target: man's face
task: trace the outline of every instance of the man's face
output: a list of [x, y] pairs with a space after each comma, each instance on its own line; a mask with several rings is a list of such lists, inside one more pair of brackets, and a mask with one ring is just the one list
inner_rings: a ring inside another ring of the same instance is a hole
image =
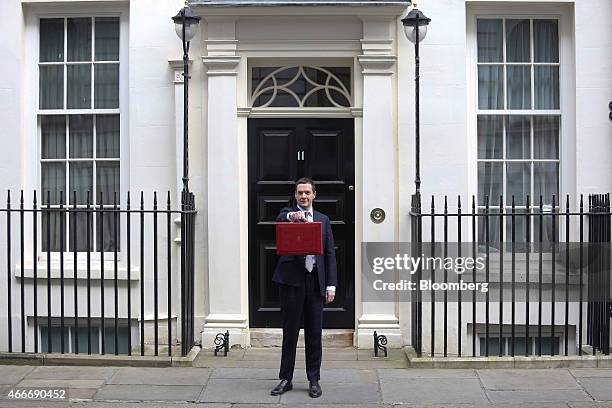
[[312, 202], [313, 202], [316, 196], [316, 192], [314, 192], [311, 184], [298, 184], [296, 188], [295, 195], [296, 200], [299, 205], [303, 208], [308, 209], [312, 206]]

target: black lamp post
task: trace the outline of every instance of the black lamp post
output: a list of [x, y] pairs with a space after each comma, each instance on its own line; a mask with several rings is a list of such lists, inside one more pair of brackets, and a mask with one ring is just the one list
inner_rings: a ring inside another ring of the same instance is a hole
[[423, 40], [427, 33], [427, 28], [431, 19], [427, 17], [418, 9], [414, 7], [405, 18], [401, 20], [404, 26], [404, 30], [407, 38], [415, 45], [415, 168], [415, 194], [420, 196], [420, 130], [419, 107], [419, 42]]
[[[427, 31], [427, 26], [431, 20], [424, 15], [421, 11], [416, 8], [416, 2], [412, 2], [415, 6], [402, 21], [407, 39], [415, 44], [415, 188], [415, 193], [412, 197], [411, 204], [411, 230], [412, 254], [422, 254], [422, 228], [421, 207], [420, 186], [421, 182], [420, 177], [420, 132], [419, 109], [419, 42], [425, 38]], [[412, 310], [413, 336], [412, 341], [418, 356], [421, 356], [422, 348], [422, 295], [419, 288], [413, 298], [412, 303]], [[416, 280], [420, 282], [422, 275], [422, 271], [420, 267], [417, 270]]]
[[189, 56], [188, 58], [190, 41], [195, 37], [198, 29], [200, 17], [195, 16], [187, 4], [172, 19], [175, 24], [175, 29], [178, 36], [181, 39], [183, 48], [184, 80], [184, 105], [183, 128], [184, 135], [183, 148], [183, 191], [188, 193], [189, 189], [188, 184], [189, 179], [188, 174], [188, 87], [189, 75], [188, 70]]

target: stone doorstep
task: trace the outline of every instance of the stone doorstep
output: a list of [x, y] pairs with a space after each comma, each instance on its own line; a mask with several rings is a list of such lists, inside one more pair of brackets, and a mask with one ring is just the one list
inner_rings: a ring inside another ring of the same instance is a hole
[[194, 346], [185, 357], [153, 356], [146, 356], [134, 355], [130, 356], [122, 355], [100, 355], [76, 354], [40, 353], [36, 354], [32, 353], [0, 353], [0, 365], [8, 365], [59, 366], [67, 365], [82, 366], [121, 366], [144, 367], [168, 367], [172, 366], [183, 367], [191, 367], [193, 361], [200, 350], [199, 346]]
[[612, 368], [612, 356], [599, 355], [595, 356], [590, 355], [576, 356], [531, 356], [499, 357], [495, 356], [485, 357], [417, 357], [416, 353], [412, 347], [404, 347], [403, 349], [410, 368], [421, 368], [430, 369], [434, 368], [443, 369], [506, 369], [511, 368], [538, 369], [561, 368]]
[[[250, 329], [250, 346], [253, 348], [278, 347], [282, 347], [282, 329], [266, 328], [261, 329]], [[353, 347], [354, 330], [340, 329], [324, 329], [322, 335], [322, 343], [324, 348], [338, 348]], [[304, 332], [301, 328], [298, 340], [298, 348], [304, 348]]]

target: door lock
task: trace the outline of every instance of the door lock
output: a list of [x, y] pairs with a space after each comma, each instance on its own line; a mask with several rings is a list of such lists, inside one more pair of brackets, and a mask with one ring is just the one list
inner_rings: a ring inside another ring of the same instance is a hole
[[354, 186], [353, 185], [349, 185], [348, 188], [349, 191], [354, 191]]

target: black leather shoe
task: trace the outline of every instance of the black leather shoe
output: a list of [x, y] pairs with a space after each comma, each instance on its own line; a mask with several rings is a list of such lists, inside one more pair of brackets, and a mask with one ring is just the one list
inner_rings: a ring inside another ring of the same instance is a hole
[[292, 382], [289, 380], [281, 380], [279, 384], [270, 392], [271, 395], [276, 396], [281, 395], [286, 392], [292, 390], [293, 388]]
[[321, 396], [322, 395], [322, 391], [318, 381], [311, 381], [310, 383], [309, 392], [309, 396], [312, 398], [317, 398]]

